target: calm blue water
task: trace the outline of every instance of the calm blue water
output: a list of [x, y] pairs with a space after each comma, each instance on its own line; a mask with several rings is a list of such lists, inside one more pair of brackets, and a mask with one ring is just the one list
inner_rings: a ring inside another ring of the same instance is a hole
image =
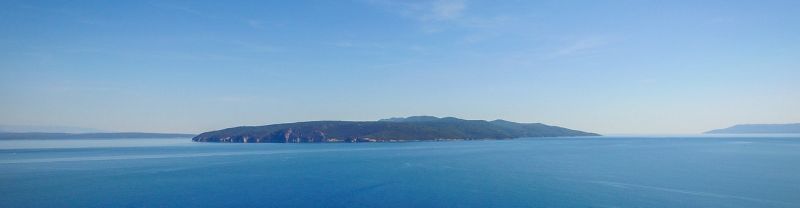
[[0, 207], [241, 207], [258, 206], [283, 207], [800, 207], [800, 136], [777, 137], [630, 137], [546, 138], [493, 141], [334, 144], [233, 144], [195, 143], [182, 139], [91, 140], [65, 141], [44, 140], [30, 141], [0, 141]]

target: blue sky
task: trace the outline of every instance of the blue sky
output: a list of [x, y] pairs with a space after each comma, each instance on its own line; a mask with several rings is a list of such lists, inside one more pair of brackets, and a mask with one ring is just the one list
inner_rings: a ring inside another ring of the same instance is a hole
[[241, 125], [254, 125], [311, 120], [373, 120], [390, 117], [417, 115], [452, 116], [470, 119], [503, 119], [521, 122], [539, 122], [601, 133], [694, 133], [741, 123], [800, 123], [800, 1], [456, 1], [227, 1], [6, 1], [0, 4], [0, 124], [21, 125], [75, 126], [113, 131], [199, 132]]

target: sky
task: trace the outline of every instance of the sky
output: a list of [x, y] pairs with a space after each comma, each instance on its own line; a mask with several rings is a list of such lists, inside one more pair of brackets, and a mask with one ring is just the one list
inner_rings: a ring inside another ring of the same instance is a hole
[[800, 123], [800, 1], [740, 1], [736, 0], [668, 1], [630, 0], [598, 1], [529, 0], [517, 1], [477, 1], [463, 0], [415, 1], [366, 0], [344, 1], [62, 1], [0, 0], [0, 125], [69, 126], [114, 131], [175, 132], [196, 133], [230, 127], [316, 120], [365, 120], [418, 115], [451, 116], [467, 119], [502, 119], [519, 122], [537, 122], [604, 134], [677, 134], [696, 133], [743, 123]]

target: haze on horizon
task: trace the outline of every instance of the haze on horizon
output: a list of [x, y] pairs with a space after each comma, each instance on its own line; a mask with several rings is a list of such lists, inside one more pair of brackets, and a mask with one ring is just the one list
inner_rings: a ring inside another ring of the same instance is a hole
[[354, 1], [243, 1], [235, 3], [216, 1], [9, 1], [0, 1], [0, 125], [74, 126], [112, 131], [184, 132], [192, 133], [243, 125], [257, 125], [312, 120], [377, 120], [383, 118], [419, 115], [450, 116], [468, 119], [502, 119], [519, 122], [538, 122], [598, 133], [697, 133], [742, 123], [800, 123], [800, 12], [800, 1], [463, 1], [459, 0], [425, 1], [358, 0]]

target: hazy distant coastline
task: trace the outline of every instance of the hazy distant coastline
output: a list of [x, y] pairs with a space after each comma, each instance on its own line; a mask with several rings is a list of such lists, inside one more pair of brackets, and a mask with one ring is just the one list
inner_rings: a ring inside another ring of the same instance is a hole
[[722, 129], [718, 129], [709, 131], [703, 134], [789, 134], [800, 133], [800, 123], [794, 123], [792, 124], [742, 124]]
[[0, 132], [0, 140], [29, 139], [120, 139], [143, 138], [190, 138], [196, 135], [193, 134], [167, 133], [153, 133], [131, 132], [101, 133], [53, 133], [31, 132]]

